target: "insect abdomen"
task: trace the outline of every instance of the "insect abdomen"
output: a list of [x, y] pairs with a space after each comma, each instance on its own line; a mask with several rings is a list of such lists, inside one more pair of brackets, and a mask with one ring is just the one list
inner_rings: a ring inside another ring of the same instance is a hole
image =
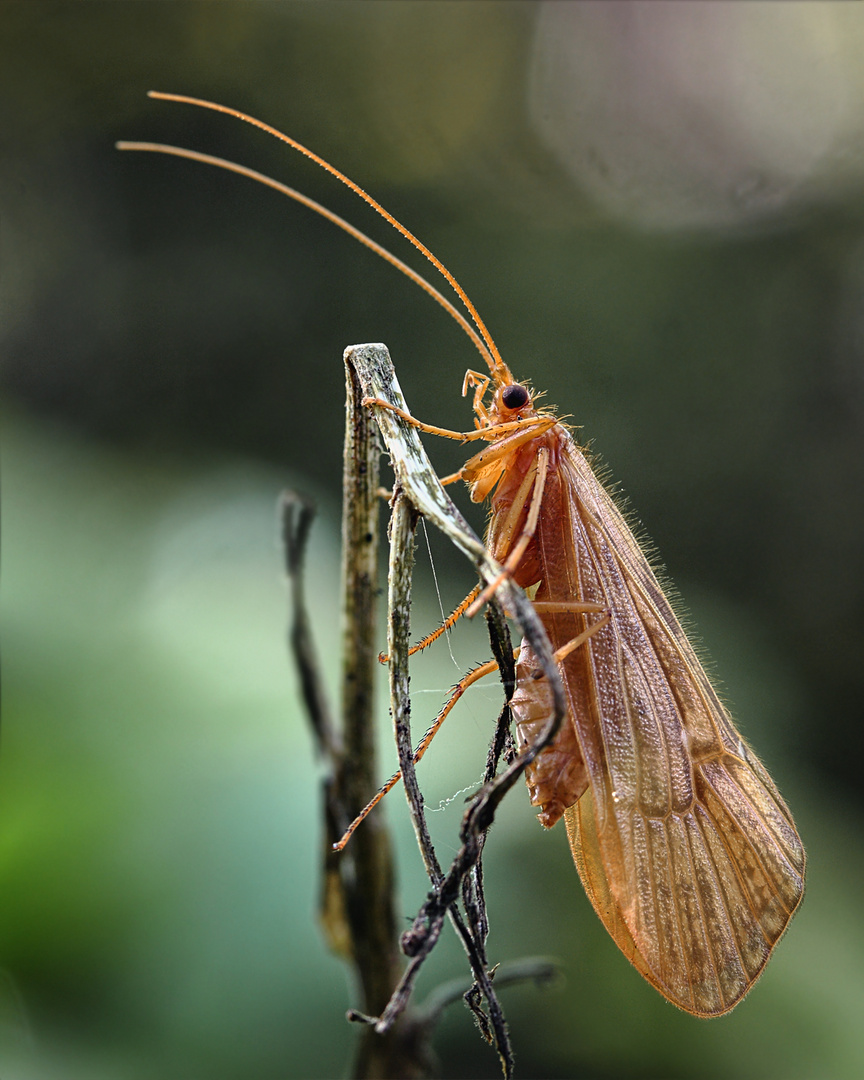
[[[531, 804], [542, 808], [538, 818], [541, 824], [548, 828], [552, 827], [569, 807], [579, 799], [588, 786], [588, 775], [577, 740], [574, 727], [569, 717], [565, 717], [555, 739], [525, 770]], [[536, 678], [535, 674], [542, 675], [542, 670], [531, 647], [523, 640], [516, 666], [516, 689], [510, 703], [515, 722], [519, 750], [536, 743], [552, 716], [553, 704], [549, 681], [544, 677]]]

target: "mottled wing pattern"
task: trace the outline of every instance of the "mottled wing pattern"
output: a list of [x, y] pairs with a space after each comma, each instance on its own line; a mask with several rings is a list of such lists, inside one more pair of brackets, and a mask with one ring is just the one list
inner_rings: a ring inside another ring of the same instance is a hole
[[[612, 937], [640, 972], [677, 1006], [702, 1016], [719, 1015], [734, 1006], [755, 982], [802, 897], [805, 854], [787, 808], [764, 769], [735, 730], [624, 519], [564, 429], [558, 427], [558, 465], [545, 498], [552, 512], [543, 515], [536, 537], [543, 600], [575, 598], [600, 602], [611, 610], [613, 619], [564, 662], [570, 711], [591, 782], [588, 792], [565, 814], [571, 849], [589, 898]], [[554, 648], [567, 642], [591, 617], [563, 613], [543, 616]]]

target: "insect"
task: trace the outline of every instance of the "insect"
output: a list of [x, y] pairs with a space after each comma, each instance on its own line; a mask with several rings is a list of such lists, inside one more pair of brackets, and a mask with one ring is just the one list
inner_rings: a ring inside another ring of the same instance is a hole
[[[592, 905], [621, 951], [664, 998], [697, 1017], [721, 1016], [736, 1005], [757, 980], [803, 896], [805, 855], [789, 811], [763, 766], [740, 736], [701, 665], [642, 548], [566, 425], [509, 371], [480, 316], [454, 277], [430, 251], [357, 185], [314, 153], [267, 125], [227, 107], [177, 95], [153, 93], [152, 97], [200, 106], [236, 116], [280, 138], [321, 165], [366, 200], [432, 262], [455, 291], [474, 323], [414, 270], [326, 208], [278, 182], [235, 163], [163, 144], [121, 143], [117, 147], [168, 153], [223, 167], [270, 185], [333, 221], [415, 281], [459, 322], [487, 363], [488, 373], [467, 372], [463, 393], [472, 388], [475, 430], [467, 435], [409, 421], [434, 435], [489, 443], [446, 482], [466, 481], [473, 501], [491, 500], [487, 545], [504, 569], [531, 597], [557, 654], [569, 712], [556, 738], [525, 771], [531, 799], [547, 829], [563, 816], [574, 861]], [[517, 687], [511, 703], [520, 746], [529, 745], [550, 719], [550, 693], [530, 646], [523, 640], [517, 660]], [[456, 612], [476, 610], [495, 588], [474, 592]]]

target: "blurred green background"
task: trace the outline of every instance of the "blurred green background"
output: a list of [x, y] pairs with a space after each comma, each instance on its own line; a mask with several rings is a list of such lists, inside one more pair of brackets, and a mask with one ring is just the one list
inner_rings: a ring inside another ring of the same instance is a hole
[[[864, 12], [860, 5], [411, 3], [26, 3], [0, 4], [2, 345], [3, 732], [0, 765], [0, 1074], [2, 1078], [333, 1077], [344, 1074], [355, 1032], [343, 1020], [354, 990], [316, 930], [319, 778], [284, 645], [285, 609], [275, 505], [285, 485], [316, 495], [322, 509], [309, 569], [314, 622], [332, 687], [338, 675], [338, 531], [344, 346], [372, 339], [388, 343], [412, 411], [434, 424], [471, 426], [460, 379], [478, 360], [456, 327], [409, 282], [318, 218], [244, 179], [174, 159], [114, 152], [116, 138], [174, 142], [235, 159], [301, 188], [403, 254], [400, 240], [334, 181], [274, 141], [231, 119], [146, 99], [149, 88], [213, 98], [259, 116], [312, 146], [369, 189], [444, 260], [474, 299], [515, 374], [546, 390], [611, 466], [677, 585], [738, 720], [792, 806], [810, 858], [806, 900], [758, 988], [729, 1018], [705, 1023], [676, 1012], [628, 967], [584, 899], [561, 828], [543, 836], [522, 793], [510, 798], [486, 848], [493, 961], [540, 953], [560, 958], [565, 978], [557, 987], [505, 992], [521, 1077], [857, 1077], [864, 1073], [864, 923], [862, 912], [862, 493], [864, 482]], [[440, 737], [421, 773], [443, 859], [454, 847], [463, 791], [477, 783], [499, 695], [480, 688]], [[482, 627], [466, 627], [417, 665], [415, 715], [431, 717], [457, 674], [488, 655]], [[434, 1042], [442, 1077], [495, 1077], [498, 1064], [460, 1005], [449, 1012]], [[410, 919], [426, 892], [401, 794], [387, 805], [398, 848], [401, 907]], [[470, 570], [430, 537], [446, 609], [471, 588]], [[421, 550], [417, 632], [439, 618], [429, 559]], [[419, 994], [466, 968], [451, 940], [429, 964]], [[430, 445], [433, 460], [448, 473], [465, 457], [459, 447]], [[382, 776], [396, 756], [385, 744]]]

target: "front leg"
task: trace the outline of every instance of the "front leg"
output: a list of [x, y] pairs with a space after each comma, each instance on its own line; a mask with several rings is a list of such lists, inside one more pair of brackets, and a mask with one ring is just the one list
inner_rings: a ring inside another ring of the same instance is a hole
[[[548, 430], [557, 422], [557, 418], [548, 416], [540, 416], [522, 420], [510, 421], [485, 427], [468, 432], [458, 432], [423, 423], [404, 410], [380, 398], [367, 398], [362, 399], [363, 407], [378, 407], [394, 413], [410, 425], [424, 432], [457, 441], [464, 442], [483, 440], [494, 440], [519, 432], [524, 433], [524, 438], [517, 441], [517, 445]], [[508, 450], [501, 451], [506, 454], [514, 445], [508, 442]]]
[[477, 439], [483, 437], [479, 431], [464, 433], [454, 431], [423, 423], [415, 418], [408, 412], [380, 398], [373, 398], [367, 397], [362, 400], [362, 406], [367, 407], [377, 407], [394, 413], [406, 422], [421, 431], [441, 437], [463, 442]]

